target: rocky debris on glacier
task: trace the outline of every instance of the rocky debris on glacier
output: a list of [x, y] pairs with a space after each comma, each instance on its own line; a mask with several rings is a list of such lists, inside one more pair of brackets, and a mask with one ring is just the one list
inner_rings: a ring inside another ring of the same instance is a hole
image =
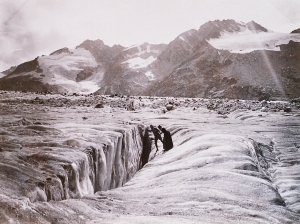
[[[142, 223], [297, 223], [300, 219], [298, 180], [300, 174], [297, 165], [299, 161], [299, 102], [249, 101], [238, 100], [189, 98], [82, 95], [34, 94], [19, 92], [1, 92], [0, 97], [1, 114], [0, 139], [0, 189], [0, 222], [5, 223]], [[151, 124], [164, 126], [171, 131], [175, 147], [167, 153], [160, 151], [156, 154], [151, 149], [151, 131], [145, 139], [147, 127]], [[101, 103], [104, 108], [94, 108]], [[128, 105], [132, 105], [134, 110], [128, 110]], [[285, 112], [285, 108], [291, 108], [290, 112]]]
[[[41, 105], [53, 107], [67, 107], [77, 106], [101, 108], [108, 106], [112, 108], [122, 108], [131, 111], [141, 108], [150, 107], [154, 109], [161, 109], [162, 113], [181, 107], [192, 107], [196, 109], [199, 107], [205, 107], [210, 110], [215, 111], [219, 114], [225, 115], [239, 109], [243, 109], [255, 111], [270, 112], [290, 112], [294, 109], [300, 109], [300, 100], [297, 98], [286, 101], [249, 100], [217, 99], [188, 98], [166, 97], [136, 96], [110, 95], [95, 95], [91, 94], [85, 95], [76, 94], [71, 95], [51, 94], [52, 93], [44, 94], [35, 93], [37, 94], [18, 92], [11, 92], [1, 91], [0, 94], [3, 95], [1, 102], [16, 104], [22, 103], [36, 105]], [[15, 97], [8, 100], [5, 99], [6, 93]]]

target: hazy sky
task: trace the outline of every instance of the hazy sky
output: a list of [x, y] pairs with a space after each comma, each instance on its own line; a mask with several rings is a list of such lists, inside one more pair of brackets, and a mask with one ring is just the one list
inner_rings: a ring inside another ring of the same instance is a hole
[[198, 29], [201, 25], [210, 20], [232, 19], [244, 22], [254, 21], [271, 30], [283, 32], [289, 32], [300, 27], [300, 0], [0, 0], [0, 72], [12, 66], [30, 60], [43, 54], [47, 55], [56, 50], [63, 47], [74, 48], [86, 39], [93, 40], [100, 39], [110, 46], [117, 44], [125, 46], [146, 42], [153, 43], [168, 43], [174, 39], [181, 33], [191, 29]]

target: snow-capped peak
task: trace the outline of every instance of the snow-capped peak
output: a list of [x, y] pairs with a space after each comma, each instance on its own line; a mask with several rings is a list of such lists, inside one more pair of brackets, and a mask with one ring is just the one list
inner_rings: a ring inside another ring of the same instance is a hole
[[200, 27], [198, 31], [200, 35], [204, 37], [207, 40], [214, 38], [219, 38], [223, 36], [225, 34], [236, 34], [242, 32], [249, 31], [253, 33], [264, 32], [268, 32], [268, 30], [262, 26], [253, 21], [247, 23], [239, 22], [238, 22], [234, 20], [227, 20], [219, 21], [221, 20], [217, 20], [213, 21], [210, 21], [204, 24]]
[[218, 49], [228, 50], [234, 53], [247, 53], [256, 50], [268, 50], [279, 51], [280, 49], [277, 45], [286, 44], [291, 40], [296, 42], [300, 42], [300, 34], [291, 34], [277, 33], [269, 31], [267, 29], [253, 21], [246, 23], [239, 23], [232, 20], [226, 20], [222, 21], [218, 21], [210, 22], [201, 26], [198, 32], [203, 35], [208, 42], [214, 47]]

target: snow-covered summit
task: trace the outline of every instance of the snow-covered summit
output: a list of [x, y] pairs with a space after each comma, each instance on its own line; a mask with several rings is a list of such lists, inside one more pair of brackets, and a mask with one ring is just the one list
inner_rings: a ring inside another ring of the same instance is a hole
[[[93, 75], [92, 74], [82, 74], [87, 72], [85, 70], [93, 70], [98, 66], [95, 59], [90, 52], [81, 48], [77, 49], [61, 52], [48, 56], [44, 56], [39, 58], [39, 64], [44, 74], [43, 82], [48, 83], [52, 85], [59, 85], [64, 87], [69, 92], [73, 92], [88, 93], [95, 92], [98, 88], [96, 83], [91, 82], [87, 85], [86, 83], [80, 83], [88, 77]], [[87, 76], [83, 79], [83, 75]]]
[[246, 23], [241, 22], [237, 22], [233, 20], [225, 20], [221, 21], [217, 20], [218, 21], [209, 22], [201, 26], [198, 32], [214, 47], [218, 49], [227, 50], [233, 53], [248, 53], [257, 50], [265, 50], [280, 51], [279, 45], [286, 44], [291, 40], [296, 42], [300, 42], [300, 34], [296, 33], [287, 34], [285, 33], [278, 33], [270, 31], [259, 24], [253, 21]]
[[247, 34], [254, 33], [269, 32], [268, 29], [253, 21], [246, 23], [242, 22], [238, 22], [234, 20], [227, 20], [219, 21], [221, 20], [218, 20], [214, 21], [210, 21], [204, 24], [200, 27], [198, 31], [200, 35], [204, 37], [207, 40], [219, 38], [223, 37], [225, 35], [237, 35], [240, 33], [249, 33]]

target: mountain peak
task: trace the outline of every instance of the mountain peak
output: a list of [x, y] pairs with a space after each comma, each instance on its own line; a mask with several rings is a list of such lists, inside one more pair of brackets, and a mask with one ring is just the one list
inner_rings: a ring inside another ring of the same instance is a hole
[[246, 25], [249, 30], [253, 32], [268, 32], [268, 30], [259, 24], [255, 23], [257, 22], [252, 21], [250, 23], [249, 21]]
[[106, 46], [102, 40], [98, 39], [96, 40], [86, 40], [79, 45], [75, 47], [77, 48], [75, 49], [79, 48], [83, 48], [87, 50], [89, 50], [95, 48], [100, 49], [105, 46]]
[[292, 31], [291, 33], [300, 33], [300, 28], [297, 29]]
[[197, 30], [193, 29], [186, 31], [180, 34], [177, 38], [184, 37], [190, 37], [188, 36], [198, 35]]
[[234, 21], [236, 20], [228, 19], [230, 20], [225, 20], [219, 21], [221, 20], [210, 21], [206, 23], [201, 26], [200, 27], [198, 31], [200, 35], [204, 37], [207, 40], [211, 39], [220, 38], [223, 34], [228, 33], [237, 34], [235, 33], [243, 32], [247, 30], [251, 31], [252, 33], [267, 32], [268, 32], [268, 30], [259, 24], [253, 21], [246, 23], [240, 22]]
[[206, 23], [201, 26], [200, 27], [198, 31], [200, 35], [204, 37], [207, 40], [213, 38], [218, 38], [225, 32], [237, 32], [241, 31], [241, 27], [244, 25], [234, 21], [236, 20], [225, 20], [219, 21], [221, 20], [210, 21]]
[[52, 55], [64, 53], [71, 53], [69, 49], [66, 47], [63, 48], [58, 50], [57, 50], [51, 53], [50, 55]]
[[[15, 70], [17, 66], [11, 66], [10, 68], [6, 70], [1, 72], [2, 74], [7, 75]], [[1, 73], [0, 75], [1, 77]], [[3, 77], [3, 76], [2, 75], [2, 77]]]
[[75, 48], [82, 48], [91, 52], [92, 54], [98, 62], [103, 61], [101, 62], [106, 61], [106, 62], [118, 54], [123, 48], [123, 47], [119, 45], [115, 45], [112, 47], [107, 46], [109, 45], [105, 45], [103, 41], [99, 39], [95, 40], [86, 40]]

